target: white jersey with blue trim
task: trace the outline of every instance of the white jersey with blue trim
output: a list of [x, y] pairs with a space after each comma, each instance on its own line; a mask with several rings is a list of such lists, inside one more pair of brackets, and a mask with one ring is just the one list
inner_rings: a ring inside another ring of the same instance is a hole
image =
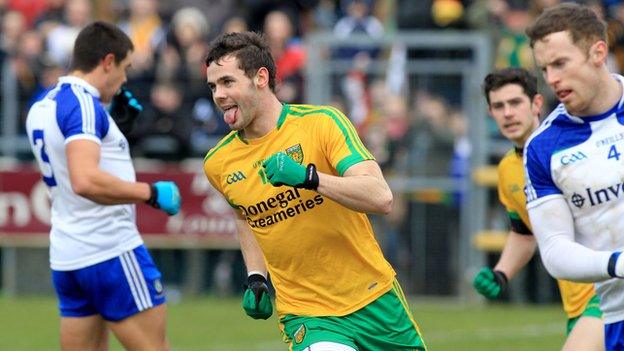
[[[578, 117], [570, 115], [562, 103], [548, 116], [530, 138], [526, 147], [525, 155], [527, 207], [529, 210], [555, 197], [564, 198], [574, 218], [574, 237], [575, 241], [593, 250], [600, 251], [618, 251], [624, 249], [624, 95], [618, 103], [606, 112], [596, 116]], [[613, 278], [596, 283], [596, 290], [601, 298], [601, 305], [606, 322], [624, 320], [624, 279]], [[624, 76], [614, 75], [621, 85], [624, 81]]]
[[51, 200], [50, 264], [53, 270], [74, 270], [107, 260], [143, 244], [136, 226], [135, 204], [115, 205], [101, 205], [77, 194], [73, 191], [70, 181], [65, 150], [68, 143], [79, 139], [92, 141], [100, 145], [101, 151], [99, 165], [100, 169], [124, 180], [132, 182], [136, 179], [127, 141], [101, 103], [97, 89], [78, 77], [66, 76], [60, 78], [58, 84], [30, 109], [26, 122], [26, 127], [30, 143], [43, 176], [43, 180], [48, 187]]

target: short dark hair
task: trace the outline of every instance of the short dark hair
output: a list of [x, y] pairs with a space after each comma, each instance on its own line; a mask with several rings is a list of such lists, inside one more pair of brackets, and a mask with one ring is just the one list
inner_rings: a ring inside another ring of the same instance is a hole
[[271, 54], [270, 49], [263, 35], [255, 32], [249, 32], [231, 33], [222, 34], [212, 41], [208, 49], [208, 53], [205, 62], [208, 67], [212, 62], [216, 63], [225, 56], [232, 55], [238, 59], [240, 68], [244, 71], [247, 77], [253, 78], [259, 69], [264, 67], [268, 70], [269, 76], [269, 87], [275, 93], [275, 82], [276, 68], [274, 59]]
[[516, 84], [522, 87], [524, 94], [528, 96], [531, 100], [538, 94], [537, 87], [537, 78], [527, 70], [522, 68], [504, 68], [490, 73], [485, 77], [483, 85], [483, 92], [487, 101], [488, 105], [490, 105], [490, 100], [489, 93], [494, 90], [497, 90], [508, 84]]
[[607, 42], [607, 31], [605, 22], [598, 17], [589, 7], [573, 3], [563, 3], [548, 8], [526, 29], [526, 33], [530, 40], [530, 46], [533, 47], [535, 43], [552, 33], [568, 31], [574, 44], [587, 51], [591, 45], [600, 40]]
[[114, 25], [101, 21], [97, 21], [88, 25], [80, 31], [75, 41], [70, 69], [85, 72], [89, 72], [96, 68], [100, 61], [107, 55], [111, 53], [114, 55], [116, 65], [125, 59], [129, 51], [135, 50], [133, 44], [129, 37], [120, 29]]

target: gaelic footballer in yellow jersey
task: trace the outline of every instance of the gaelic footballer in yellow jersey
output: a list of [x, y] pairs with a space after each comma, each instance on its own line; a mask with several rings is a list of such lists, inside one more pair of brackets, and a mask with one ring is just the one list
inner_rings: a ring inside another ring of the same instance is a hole
[[253, 319], [269, 319], [274, 311], [268, 291], [267, 272], [271, 275], [275, 288], [280, 329], [291, 351], [318, 349], [329, 351], [410, 351], [426, 349], [391, 267], [383, 257], [365, 213], [388, 214], [394, 198], [379, 166], [360, 141], [352, 125], [342, 113], [330, 106], [283, 105], [275, 94], [275, 63], [266, 40], [258, 32], [224, 33], [211, 42], [206, 59], [206, 77], [214, 102], [224, 114], [223, 119], [233, 131], [216, 145], [206, 156], [204, 167], [209, 180], [236, 210], [238, 217], [235, 221], [247, 272], [247, 286], [243, 295], [242, 308]]
[[353, 164], [374, 158], [362, 143], [350, 121], [338, 110], [329, 106], [285, 105], [275, 128], [265, 136], [249, 140], [242, 139], [238, 131], [233, 131], [207, 153], [204, 163], [205, 172], [210, 182], [245, 219], [251, 228], [264, 254], [268, 270], [276, 288], [276, 305], [280, 315], [290, 314], [312, 316], [345, 315], [364, 307], [390, 290], [394, 282], [395, 272], [383, 256], [366, 215], [349, 209], [314, 191], [284, 186], [275, 187], [269, 183], [262, 165], [265, 160], [280, 150], [302, 165], [314, 163], [320, 172], [341, 176]]
[[[526, 196], [524, 190], [525, 183], [524, 174], [524, 169], [521, 149], [515, 149], [509, 151], [501, 161], [498, 166], [498, 175], [499, 179], [498, 188], [498, 192], [500, 201], [506, 208], [513, 230], [518, 233], [523, 234], [532, 235], [526, 207]], [[591, 299], [595, 297], [595, 293], [593, 284], [578, 283], [564, 280], [557, 280], [559, 287], [564, 310], [569, 319], [575, 318], [581, 315], [588, 305]]]

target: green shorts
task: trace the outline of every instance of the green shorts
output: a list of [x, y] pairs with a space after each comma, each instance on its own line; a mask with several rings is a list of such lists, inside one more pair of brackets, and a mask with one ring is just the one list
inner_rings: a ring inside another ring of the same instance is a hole
[[578, 316], [573, 318], [568, 319], [567, 326], [567, 331], [566, 335], [569, 335], [578, 321], [582, 317], [587, 317], [602, 318], [602, 312], [600, 308], [600, 298], [595, 294], [588, 302], [585, 308], [582, 313]]
[[285, 341], [291, 344], [291, 351], [301, 351], [313, 344], [321, 342], [332, 342], [348, 346], [359, 351], [408, 351], [427, 350], [412, 316], [399, 284], [395, 281], [391, 290], [386, 293], [360, 310], [344, 316], [308, 317], [304, 316], [286, 315], [280, 321]]

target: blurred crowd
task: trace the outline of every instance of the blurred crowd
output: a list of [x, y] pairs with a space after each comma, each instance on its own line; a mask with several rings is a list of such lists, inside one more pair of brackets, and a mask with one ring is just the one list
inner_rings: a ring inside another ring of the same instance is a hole
[[[70, 61], [73, 42], [81, 28], [92, 20], [98, 19], [116, 23], [128, 33], [135, 45], [135, 53], [127, 86], [145, 106], [141, 121], [130, 137], [135, 154], [170, 159], [201, 156], [228, 129], [213, 104], [205, 82], [203, 61], [207, 42], [222, 32], [250, 30], [264, 31], [277, 62], [278, 96], [284, 102], [305, 103], [306, 36], [315, 31], [332, 32], [338, 38], [347, 38], [356, 33], [376, 38], [403, 30], [434, 29], [477, 29], [489, 32], [497, 52], [492, 62], [495, 67], [515, 66], [532, 67], [532, 57], [523, 30], [535, 15], [559, 0], [377, 0], [299, 0], [295, 1], [265, 0], [175, 0], [0, 0], [0, 59], [9, 63], [18, 87], [20, 123], [31, 105], [66, 71]], [[445, 175], [454, 167], [453, 162], [465, 147], [466, 122], [451, 93], [434, 88], [423, 90], [408, 87], [400, 72], [388, 72], [387, 77], [373, 77], [366, 71], [370, 61], [388, 59], [394, 62], [404, 60], [406, 54], [400, 50], [379, 48], [342, 47], [326, 54], [337, 60], [353, 60], [353, 69], [335, 81], [333, 104], [343, 109], [352, 120], [384, 168], [414, 175]], [[624, 4], [614, 0], [586, 0], [609, 24], [614, 59], [610, 61], [615, 72], [624, 70]]]
[[[207, 42], [222, 32], [253, 30], [265, 33], [277, 62], [278, 96], [284, 102], [305, 103], [306, 36], [317, 31], [332, 33], [339, 39], [359, 34], [377, 38], [396, 31], [427, 29], [478, 29], [490, 33], [496, 52], [492, 63], [494, 67], [516, 66], [531, 67], [533, 62], [523, 30], [535, 15], [559, 0], [377, 0], [208, 0], [157, 1], [150, 0], [0, 0], [0, 60], [9, 63], [18, 89], [20, 126], [30, 105], [44, 93], [68, 68], [74, 39], [85, 24], [97, 19], [116, 23], [129, 34], [136, 48], [127, 86], [145, 106], [141, 122], [130, 137], [135, 154], [170, 159], [201, 156], [228, 129], [213, 104], [205, 82], [203, 61]], [[407, 86], [406, 79], [401, 72], [388, 70], [387, 77], [374, 77], [366, 71], [372, 60], [404, 61], [406, 53], [397, 48], [343, 47], [326, 53], [336, 60], [353, 60], [353, 69], [335, 81], [333, 104], [344, 110], [385, 168], [415, 175], [448, 174], [453, 161], [465, 146], [466, 123], [453, 92], [435, 87], [423, 90]], [[609, 24], [613, 57], [612, 68], [617, 72], [624, 70], [624, 4], [614, 0], [586, 0]]]

